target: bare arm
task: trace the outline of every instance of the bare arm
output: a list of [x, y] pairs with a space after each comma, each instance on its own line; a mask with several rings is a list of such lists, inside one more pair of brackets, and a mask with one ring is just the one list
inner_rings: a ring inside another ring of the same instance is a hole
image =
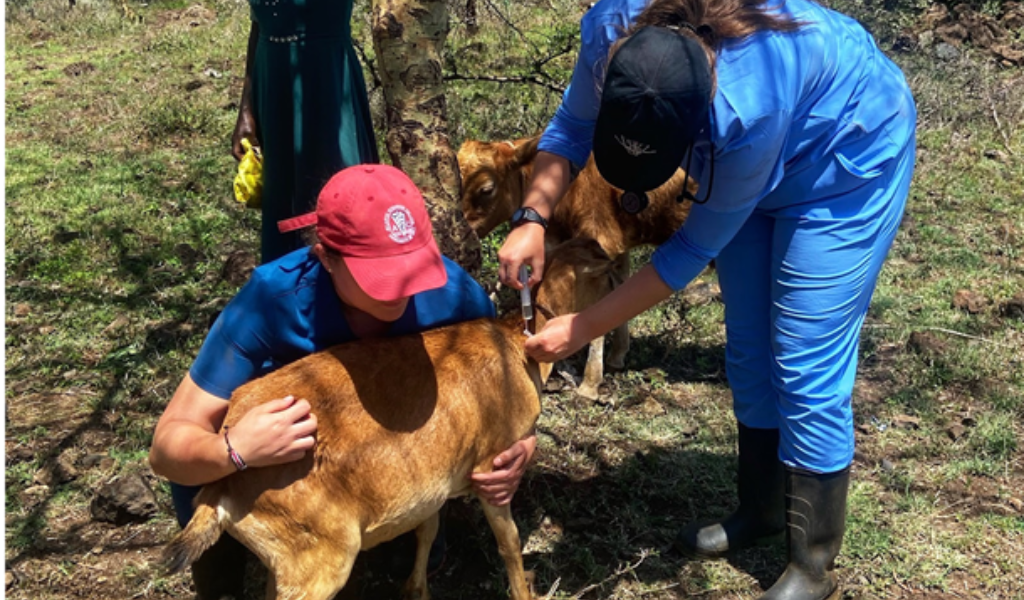
[[[527, 223], [512, 230], [498, 254], [500, 263], [499, 278], [503, 284], [518, 289], [523, 288], [518, 279], [519, 267], [524, 264], [531, 266], [533, 270], [528, 285], [531, 287], [541, 280], [544, 267], [544, 230], [539, 224]], [[571, 166], [567, 159], [551, 153], [542, 151], [537, 154], [533, 175], [522, 206], [534, 208], [544, 219], [550, 219], [557, 204], [570, 186], [571, 180]]]
[[572, 354], [590, 342], [669, 297], [673, 290], [665, 284], [652, 265], [647, 265], [610, 294], [580, 313], [565, 315], [549, 321], [541, 331], [526, 340], [525, 349], [531, 357], [541, 362], [554, 362]]
[[[229, 402], [203, 390], [186, 374], [157, 424], [149, 459], [154, 472], [174, 482], [186, 485], [200, 485], [219, 480], [237, 470], [228, 457], [226, 443], [220, 429], [228, 410]], [[257, 467], [289, 462], [300, 459], [313, 445], [317, 422], [307, 402], [289, 397], [264, 403], [250, 410], [230, 430], [231, 444], [249, 466]]]
[[244, 155], [244, 151], [241, 144], [242, 139], [248, 139], [254, 147], [260, 146], [259, 137], [256, 121], [252, 108], [252, 69], [259, 33], [259, 27], [256, 22], [252, 22], [248, 40], [244, 81], [242, 95], [239, 104], [239, 112], [232, 138], [232, 153], [236, 160], [241, 160]]

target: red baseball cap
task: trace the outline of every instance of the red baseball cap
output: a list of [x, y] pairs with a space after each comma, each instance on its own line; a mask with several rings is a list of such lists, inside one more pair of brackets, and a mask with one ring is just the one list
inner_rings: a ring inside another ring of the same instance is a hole
[[288, 232], [315, 224], [318, 238], [322, 244], [341, 255], [358, 285], [372, 298], [382, 301], [392, 301], [446, 285], [447, 274], [440, 252], [433, 237], [431, 223], [422, 195], [408, 176], [398, 169], [388, 165], [374, 164], [349, 167], [335, 174], [320, 192], [315, 212], [278, 222], [280, 232]]

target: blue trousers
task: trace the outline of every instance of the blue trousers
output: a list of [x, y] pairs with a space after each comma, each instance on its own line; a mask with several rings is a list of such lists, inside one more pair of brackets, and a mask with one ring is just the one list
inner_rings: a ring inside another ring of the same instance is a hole
[[831, 473], [847, 467], [853, 459], [854, 437], [851, 399], [857, 364], [859, 336], [877, 278], [903, 215], [913, 170], [915, 145], [911, 143], [887, 168], [850, 193], [811, 203], [755, 213], [715, 260], [725, 305], [727, 374], [734, 398], [734, 412], [739, 422], [751, 428], [780, 429], [779, 459], [786, 464], [819, 473]]
[[172, 501], [177, 521], [180, 527], [184, 528], [191, 519], [194, 513], [193, 501], [197, 494], [201, 490], [202, 486], [188, 486], [170, 482]]

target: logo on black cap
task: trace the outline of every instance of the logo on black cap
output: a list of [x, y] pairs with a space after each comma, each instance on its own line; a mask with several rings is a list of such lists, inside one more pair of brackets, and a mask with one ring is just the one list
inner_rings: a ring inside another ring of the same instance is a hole
[[626, 138], [623, 135], [619, 135], [614, 138], [625, 150], [629, 154], [635, 157], [647, 154], [656, 154], [656, 150], [651, 150], [649, 146], [640, 142]]

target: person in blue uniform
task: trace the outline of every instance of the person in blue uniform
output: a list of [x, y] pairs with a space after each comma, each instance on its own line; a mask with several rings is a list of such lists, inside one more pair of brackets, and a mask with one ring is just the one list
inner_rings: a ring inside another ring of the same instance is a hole
[[[468, 320], [495, 316], [495, 308], [481, 286], [456, 264], [439, 254], [424, 201], [412, 181], [402, 171], [388, 165], [363, 165], [347, 168], [332, 177], [319, 195], [316, 211], [282, 222], [282, 229], [293, 230], [315, 225], [318, 242], [257, 268], [248, 282], [217, 318], [188, 374], [184, 378], [158, 422], [149, 458], [154, 471], [170, 480], [177, 519], [183, 527], [193, 515], [192, 502], [201, 485], [226, 477], [240, 468], [253, 468], [300, 460], [313, 446], [318, 419], [306, 399], [290, 397], [273, 399], [248, 411], [230, 431], [230, 443], [242, 463], [229, 453], [225, 436], [219, 434], [232, 392], [242, 384], [317, 351], [359, 339], [410, 334]], [[245, 558], [239, 543], [226, 535], [192, 567], [199, 598], [240, 597]], [[496, 457], [494, 472], [473, 475], [474, 490], [487, 501], [498, 505], [510, 502], [536, 445], [532, 435]]]
[[520, 289], [516, 275], [523, 264], [532, 266], [531, 286], [543, 275], [543, 229], [559, 198], [592, 150], [600, 175], [623, 191], [622, 210], [643, 211], [646, 195], [682, 166], [699, 184], [687, 222], [653, 254], [652, 261], [606, 298], [582, 312], [554, 319], [525, 345], [532, 358], [549, 362], [564, 357], [686, 286], [714, 259], [725, 305], [727, 373], [738, 423], [738, 509], [723, 520], [690, 524], [679, 533], [676, 544], [688, 553], [715, 557], [786, 529], [789, 559], [787, 569], [763, 598], [822, 599], [838, 593], [833, 567], [845, 529], [845, 508], [854, 443], [851, 397], [856, 369], [859, 335], [879, 273], [903, 215], [914, 164], [916, 111], [906, 79], [857, 22], [808, 0], [757, 2], [737, 0], [601, 0], [582, 18], [581, 49], [569, 89], [544, 134], [524, 206], [499, 254], [501, 282]]

